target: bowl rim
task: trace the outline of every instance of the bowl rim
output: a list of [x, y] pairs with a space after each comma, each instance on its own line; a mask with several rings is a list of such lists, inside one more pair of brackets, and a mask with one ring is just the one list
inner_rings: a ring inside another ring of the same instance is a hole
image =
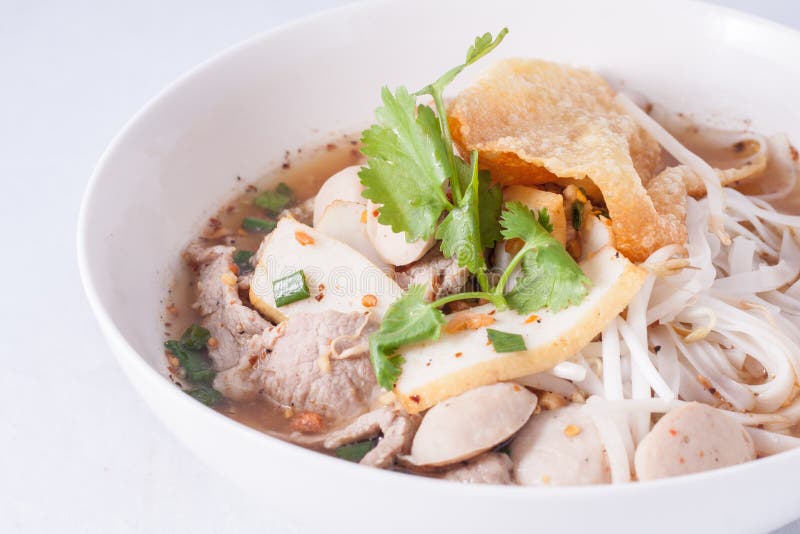
[[[636, 483], [561, 487], [506, 486], [479, 484], [462, 484], [421, 476], [409, 476], [403, 473], [365, 467], [295, 445], [251, 428], [199, 403], [184, 393], [148, 363], [129, 343], [105, 306], [94, 282], [89, 249], [88, 219], [94, 205], [97, 186], [102, 180], [115, 153], [123, 148], [128, 135], [141, 123], [145, 121], [162, 100], [204, 77], [217, 66], [232, 57], [281, 35], [300, 30], [305, 26], [366, 8], [379, 8], [393, 4], [396, 0], [359, 0], [352, 3], [326, 9], [280, 24], [227, 47], [186, 71], [148, 100], [116, 133], [96, 163], [82, 196], [78, 217], [76, 247], [80, 279], [90, 307], [108, 344], [120, 350], [112, 350], [121, 366], [123, 359], [141, 371], [140, 376], [174, 402], [183, 404], [184, 409], [192, 411], [199, 421], [216, 422], [226, 428], [226, 432], [238, 434], [238, 439], [259, 440], [268, 447], [307, 463], [304, 468], [342, 471], [347, 476], [382, 484], [406, 485], [408, 491], [443, 492], [456, 496], [496, 498], [527, 501], [557, 499], [575, 500], [624, 497], [631, 494], [654, 493], [702, 481], [720, 483], [726, 479], [738, 478], [752, 471], [764, 471], [763, 466], [777, 464], [800, 465], [800, 448], [742, 464], [688, 475]], [[669, 4], [677, 9], [697, 9], [748, 25], [780, 32], [800, 44], [800, 32], [777, 22], [731, 8], [696, 0], [677, 0]], [[618, 4], [635, 4], [636, 0], [613, 0]]]

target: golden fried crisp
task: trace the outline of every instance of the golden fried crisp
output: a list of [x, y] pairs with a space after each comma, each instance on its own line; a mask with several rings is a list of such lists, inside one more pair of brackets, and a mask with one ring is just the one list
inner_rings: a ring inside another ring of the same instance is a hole
[[[538, 184], [566, 178], [579, 179], [589, 178], [601, 191], [610, 214], [618, 249], [633, 261], [643, 261], [655, 250], [667, 244], [684, 242], [686, 234], [680, 209], [667, 206], [665, 202], [654, 203], [643, 184], [652, 180], [662, 160], [659, 145], [613, 102], [614, 93], [604, 80], [593, 72], [538, 60], [511, 59], [499, 62], [483, 77], [456, 97], [448, 110], [454, 140], [462, 151], [479, 150], [481, 164], [492, 171], [494, 178], [502, 183]], [[658, 194], [680, 201], [676, 195], [682, 184], [675, 184], [669, 174], [654, 186]]]

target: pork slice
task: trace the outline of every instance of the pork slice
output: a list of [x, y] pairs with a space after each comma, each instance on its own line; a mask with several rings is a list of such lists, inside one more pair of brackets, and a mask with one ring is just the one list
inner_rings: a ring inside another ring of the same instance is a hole
[[452, 294], [462, 292], [469, 281], [470, 273], [466, 268], [459, 267], [456, 258], [445, 258], [438, 248], [433, 248], [420, 259], [397, 271], [396, 276], [396, 282], [404, 291], [413, 285], [422, 285], [426, 288], [425, 299], [431, 301]]
[[249, 353], [249, 341], [255, 335], [260, 334], [271, 325], [255, 311], [242, 303], [238, 293], [238, 280], [232, 269], [234, 265], [232, 256], [235, 248], [221, 245], [204, 248], [197, 244], [189, 247], [186, 252], [187, 260], [198, 270], [196, 308], [202, 317], [200, 324], [207, 329], [216, 342], [209, 345], [209, 355], [217, 371], [223, 371], [236, 365], [245, 353]]
[[368, 411], [375, 403], [380, 393], [368, 355], [368, 336], [377, 326], [360, 312], [343, 313], [330, 310], [322, 312], [294, 314], [279, 325], [251, 338], [236, 366], [218, 375], [213, 385], [226, 397], [237, 400], [252, 400], [260, 397], [299, 412], [312, 412], [323, 417], [326, 428], [332, 428], [341, 422], [348, 421]]
[[388, 467], [394, 464], [398, 456], [407, 453], [418, 424], [418, 418], [395, 408], [382, 407], [363, 415], [345, 427], [329, 434], [324, 443], [325, 448], [332, 449], [361, 440], [375, 437], [382, 435], [378, 443], [359, 463], [380, 468]]
[[501, 485], [509, 485], [513, 484], [511, 473], [513, 467], [513, 463], [508, 455], [501, 453], [485, 453], [459, 466], [451, 468], [441, 476], [442, 479], [464, 483], [490, 484]]

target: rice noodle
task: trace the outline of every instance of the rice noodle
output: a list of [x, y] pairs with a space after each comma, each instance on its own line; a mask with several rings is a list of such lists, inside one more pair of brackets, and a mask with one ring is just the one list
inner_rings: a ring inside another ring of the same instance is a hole
[[800, 448], [800, 438], [792, 436], [764, 430], [756, 428], [747, 428], [748, 431], [753, 440], [757, 450], [763, 455], [770, 455], [791, 450], [796, 448]]
[[787, 434], [800, 424], [800, 239], [800, 216], [779, 212], [768, 202], [798, 190], [797, 173], [786, 142], [770, 137], [766, 176], [776, 185], [770, 192], [753, 196], [728, 187], [721, 188], [713, 170], [623, 96], [617, 102], [673, 156], [703, 178], [708, 194], [704, 199], [687, 198], [687, 242], [683, 245], [670, 245], [654, 252], [642, 265], [651, 273], [622, 316], [608, 323], [599, 340], [587, 345], [571, 364], [582, 368], [583, 378], [575, 379], [568, 368], [552, 371], [589, 396], [584, 408], [592, 417], [605, 446], [614, 484], [631, 481], [633, 448], [651, 428], [651, 415], [664, 413], [692, 401], [703, 402], [747, 426], [761, 456], [800, 447], [800, 438]]

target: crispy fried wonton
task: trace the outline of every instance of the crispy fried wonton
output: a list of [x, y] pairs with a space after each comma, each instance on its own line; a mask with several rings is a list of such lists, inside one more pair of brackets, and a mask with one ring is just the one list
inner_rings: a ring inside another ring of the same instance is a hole
[[619, 250], [634, 261], [643, 261], [655, 250], [667, 244], [685, 242], [685, 187], [675, 171], [655, 176], [663, 158], [659, 145], [614, 103], [614, 93], [604, 80], [592, 72], [538, 60], [511, 59], [499, 62], [483, 77], [456, 97], [448, 110], [454, 140], [462, 151], [479, 150], [481, 165], [492, 171], [494, 179], [503, 183], [536, 184], [555, 181], [559, 178], [590, 179], [601, 191], [612, 219], [612, 225]]

